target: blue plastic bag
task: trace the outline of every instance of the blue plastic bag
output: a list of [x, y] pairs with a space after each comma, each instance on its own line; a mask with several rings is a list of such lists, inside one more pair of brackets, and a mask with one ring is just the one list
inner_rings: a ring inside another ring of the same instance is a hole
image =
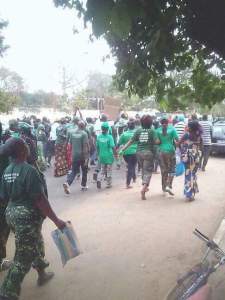
[[82, 253], [80, 249], [79, 243], [75, 232], [71, 223], [69, 222], [68, 222], [66, 227], [62, 230], [57, 229], [52, 232], [51, 234], [54, 241], [60, 253], [63, 266], [67, 263], [67, 261], [81, 254]]
[[183, 175], [185, 171], [185, 167], [183, 162], [182, 161], [176, 165], [176, 172], [175, 170], [176, 174], [177, 177]]

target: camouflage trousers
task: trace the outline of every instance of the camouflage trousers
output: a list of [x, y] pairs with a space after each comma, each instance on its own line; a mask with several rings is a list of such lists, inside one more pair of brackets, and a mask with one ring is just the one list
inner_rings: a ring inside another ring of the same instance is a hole
[[10, 231], [10, 229], [6, 221], [5, 216], [5, 212], [6, 208], [0, 206], [0, 264], [2, 261], [6, 256], [6, 245]]
[[100, 173], [98, 177], [98, 181], [104, 181], [105, 179], [107, 186], [111, 186], [112, 182], [112, 164], [100, 164]]
[[152, 175], [152, 173], [154, 170], [154, 156], [152, 152], [150, 151], [139, 151], [141, 152], [137, 152], [137, 156], [138, 162], [141, 168], [142, 172], [142, 184], [145, 185], [149, 186]]
[[172, 185], [175, 174], [176, 160], [176, 158], [175, 153], [170, 153], [160, 152], [159, 157], [160, 165], [162, 180], [162, 190], [165, 191], [166, 187], [168, 187], [172, 188]]
[[32, 209], [29, 209], [23, 206], [19, 206], [17, 207], [8, 207], [6, 210], [6, 219], [8, 224], [12, 230], [15, 234], [15, 251], [14, 262], [12, 266], [9, 270], [7, 275], [5, 278], [0, 290], [0, 295], [8, 297], [11, 299], [18, 299], [20, 294], [21, 286], [25, 276], [29, 271], [32, 265], [37, 271], [42, 270], [49, 265], [44, 259], [45, 253], [44, 248], [44, 244], [42, 236], [41, 231], [43, 220], [39, 213]]

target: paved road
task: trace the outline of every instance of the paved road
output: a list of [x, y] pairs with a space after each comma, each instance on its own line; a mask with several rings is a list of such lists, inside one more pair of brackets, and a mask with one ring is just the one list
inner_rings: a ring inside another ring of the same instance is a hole
[[[199, 260], [204, 250], [202, 243], [192, 235], [193, 228], [197, 227], [212, 237], [225, 213], [225, 158], [211, 158], [206, 173], [199, 173], [199, 182], [200, 192], [195, 202], [186, 203], [182, 197], [183, 178], [176, 178], [174, 188], [176, 194], [174, 198], [162, 196], [160, 186], [160, 175], [154, 175], [147, 201], [140, 201], [140, 179], [132, 190], [124, 190], [124, 170], [114, 172], [114, 185], [112, 189], [97, 191], [95, 186], [90, 182], [88, 192], [80, 192], [78, 182], [72, 187], [72, 194], [68, 196], [64, 195], [62, 188], [63, 178], [58, 179], [48, 176], [49, 193], [52, 205], [59, 215], [66, 220], [71, 220], [77, 232], [84, 254], [69, 262], [63, 269], [58, 254], [49, 234], [54, 229], [54, 225], [49, 221], [45, 222], [43, 230], [46, 243], [46, 255], [51, 263], [51, 268], [56, 272], [56, 276], [47, 286], [40, 288], [36, 287], [36, 274], [32, 270], [27, 277], [23, 285], [21, 300], [35, 299], [51, 300], [162, 300], [167, 292], [174, 283], [178, 275], [182, 273]], [[9, 245], [9, 251], [13, 255], [12, 239]], [[215, 300], [222, 300], [219, 292]], [[223, 286], [220, 291], [224, 297]], [[217, 282], [217, 274], [213, 282]]]

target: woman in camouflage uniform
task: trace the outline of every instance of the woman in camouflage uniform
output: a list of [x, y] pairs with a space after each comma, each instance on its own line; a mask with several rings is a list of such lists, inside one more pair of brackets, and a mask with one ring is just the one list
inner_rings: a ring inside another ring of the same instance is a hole
[[6, 169], [3, 174], [1, 188], [1, 193], [3, 200], [7, 203], [6, 214], [6, 220], [11, 229], [15, 234], [15, 239], [16, 249], [14, 258], [14, 262], [5, 278], [0, 290], [0, 300], [18, 300], [20, 293], [21, 285], [25, 276], [29, 271], [32, 265], [38, 273], [38, 285], [43, 285], [55, 275], [51, 272], [46, 272], [45, 269], [50, 264], [44, 260], [44, 243], [42, 238], [41, 229], [44, 218], [48, 217], [54, 222], [57, 227], [61, 229], [65, 227], [65, 223], [56, 216], [51, 207], [44, 192], [43, 183], [38, 172], [34, 167], [27, 163], [28, 151], [27, 145], [22, 139], [16, 138], [10, 138], [4, 146], [5, 150], [11, 158], [11, 163]]

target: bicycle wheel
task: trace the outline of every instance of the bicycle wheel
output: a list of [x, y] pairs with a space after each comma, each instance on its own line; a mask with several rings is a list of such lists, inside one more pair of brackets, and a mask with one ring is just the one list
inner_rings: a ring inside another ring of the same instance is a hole
[[200, 275], [201, 277], [202, 272], [205, 272], [208, 268], [208, 263], [203, 264], [201, 263], [196, 265], [179, 280], [178, 281], [176, 286], [170, 291], [165, 300], [180, 300], [184, 294], [195, 282]]

